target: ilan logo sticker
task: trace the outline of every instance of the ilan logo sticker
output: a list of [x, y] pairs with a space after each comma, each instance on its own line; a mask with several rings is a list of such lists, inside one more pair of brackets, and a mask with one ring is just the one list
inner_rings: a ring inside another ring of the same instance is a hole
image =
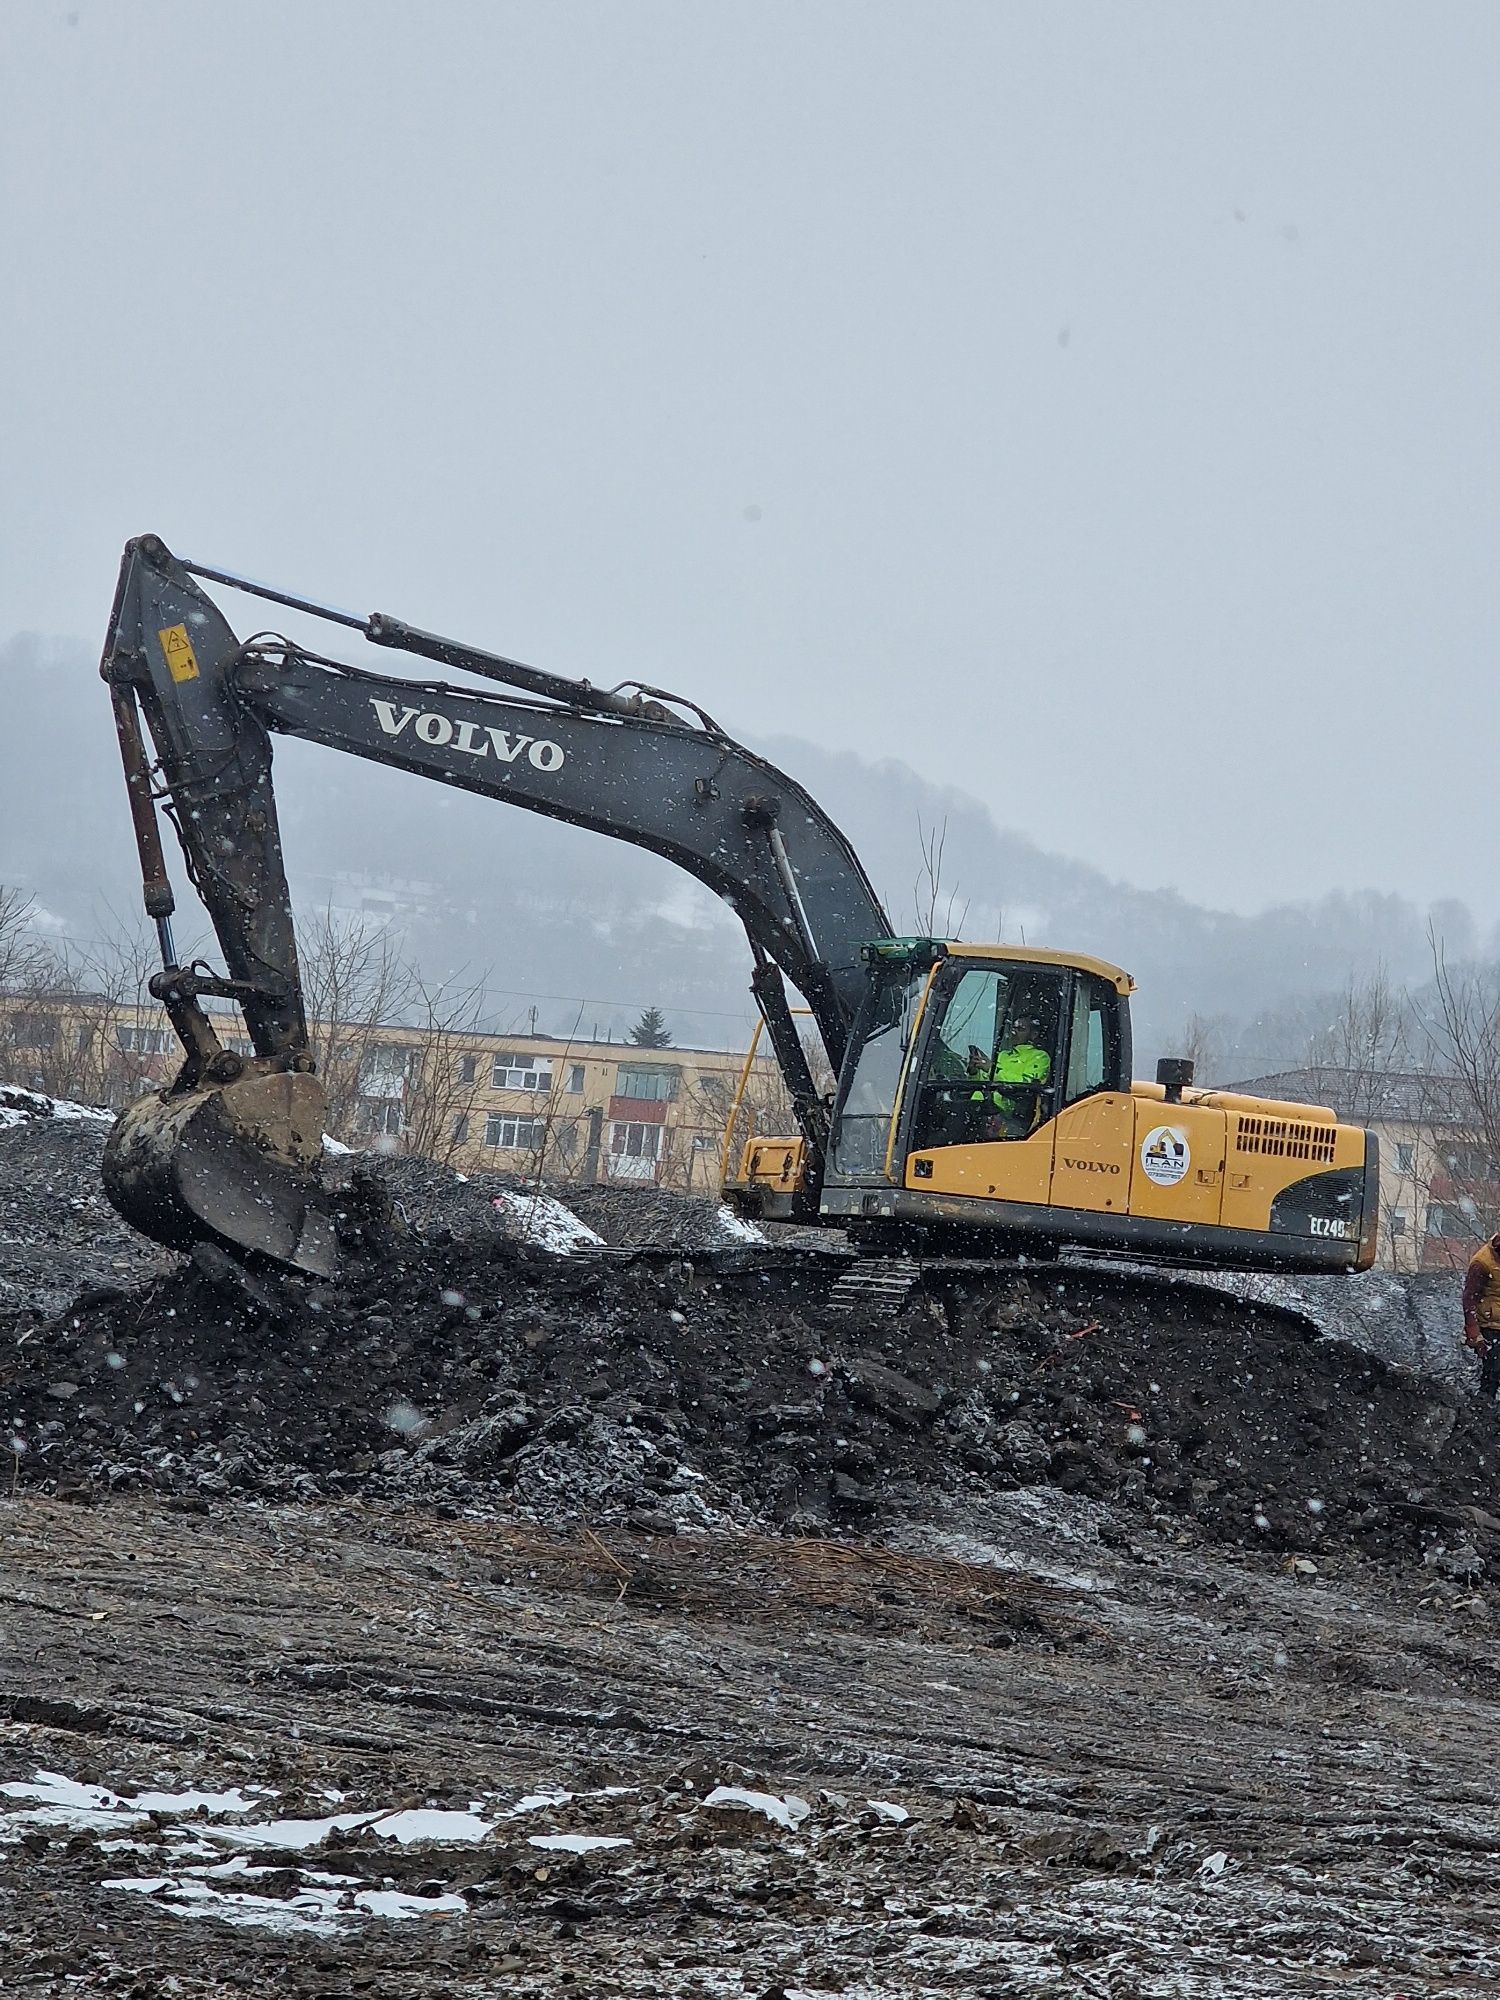
[[1159, 1125], [1148, 1133], [1141, 1147], [1141, 1162], [1148, 1179], [1160, 1187], [1171, 1187], [1182, 1181], [1189, 1171], [1191, 1157], [1187, 1134], [1180, 1128]]

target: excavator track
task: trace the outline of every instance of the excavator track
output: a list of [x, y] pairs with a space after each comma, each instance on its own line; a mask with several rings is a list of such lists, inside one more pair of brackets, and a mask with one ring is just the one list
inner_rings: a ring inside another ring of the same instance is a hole
[[1061, 1297], [1073, 1290], [1086, 1291], [1091, 1300], [1115, 1298], [1124, 1303], [1155, 1302], [1165, 1319], [1198, 1314], [1211, 1307], [1285, 1325], [1309, 1337], [1322, 1338], [1326, 1330], [1313, 1313], [1289, 1301], [1233, 1290], [1209, 1273], [1134, 1266], [1117, 1259], [1096, 1258], [1080, 1252], [1049, 1263], [1030, 1258], [1001, 1259], [886, 1257], [859, 1257], [835, 1279], [829, 1297], [830, 1312], [893, 1322], [920, 1293], [965, 1292], [968, 1296], [1017, 1278], [1054, 1287]]
[[875, 1318], [890, 1319], [896, 1318], [923, 1277], [923, 1265], [909, 1256], [884, 1259], [860, 1258], [837, 1279], [829, 1296], [828, 1311], [842, 1315], [861, 1310]]

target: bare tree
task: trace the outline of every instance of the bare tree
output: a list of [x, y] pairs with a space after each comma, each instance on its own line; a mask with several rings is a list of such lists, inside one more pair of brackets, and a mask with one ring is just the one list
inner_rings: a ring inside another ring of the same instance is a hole
[[51, 955], [36, 935], [33, 922], [35, 909], [34, 898], [20, 889], [0, 882], [0, 993], [8, 993], [35, 982], [50, 964]]
[[[0, 984], [0, 1068], [12, 1080], [52, 1096], [119, 1108], [147, 1081], [159, 1081], [168, 1070], [165, 1018], [146, 991], [154, 956], [144, 929], [113, 919], [102, 936], [86, 943], [35, 938], [25, 932], [20, 919], [29, 913], [29, 902], [0, 892], [0, 956], [5, 968]], [[161, 1043], [154, 1060], [136, 1058], [154, 1042]], [[142, 1018], [161, 1021], [155, 1030], [141, 1026]]]
[[329, 1132], [346, 1142], [369, 1132], [371, 1118], [384, 1119], [372, 1106], [396, 1107], [389, 1115], [397, 1132], [415, 1053], [389, 1032], [406, 1014], [412, 991], [412, 976], [385, 927], [364, 919], [340, 916], [329, 906], [301, 926], [297, 944], [311, 1049], [327, 1098]]
[[1500, 1224], [1500, 966], [1473, 964], [1454, 966], [1447, 959], [1441, 940], [1433, 932], [1430, 936], [1434, 967], [1433, 1010], [1428, 1025], [1440, 1078], [1434, 1078], [1434, 1090], [1441, 1093], [1441, 1123], [1434, 1132], [1435, 1163], [1430, 1198], [1451, 1198], [1473, 1225], [1473, 1235], [1482, 1237]]
[[1404, 996], [1393, 987], [1383, 966], [1363, 981], [1349, 981], [1334, 1016], [1308, 1040], [1307, 1064], [1312, 1070], [1336, 1072], [1338, 1100], [1344, 1113], [1366, 1124], [1381, 1111], [1394, 1077], [1411, 1063], [1410, 1009]]
[[[739, 1076], [729, 1071], [701, 1071], [688, 1092], [689, 1132], [714, 1139], [712, 1148], [699, 1148], [720, 1158], [726, 1140], [730, 1152], [721, 1160], [724, 1170], [735, 1170], [743, 1148], [753, 1137], [795, 1137], [799, 1129], [791, 1096], [776, 1064], [762, 1059], [753, 1064], [744, 1087], [733, 1132], [726, 1131], [739, 1083]], [[832, 1089], [832, 1079], [819, 1046], [816, 1057], [811, 1046], [805, 1050], [816, 1081], [821, 1088]], [[685, 1179], [696, 1170], [690, 1153], [685, 1164]]]
[[1177, 1055], [1193, 1062], [1195, 1082], [1201, 1085], [1211, 1080], [1222, 1067], [1230, 1023], [1224, 1015], [1206, 1016], [1194, 1011], [1172, 1039], [1172, 1048]]
[[946, 815], [940, 825], [925, 827], [919, 815], [917, 826], [920, 857], [919, 869], [912, 888], [914, 932], [923, 937], [960, 938], [969, 907], [968, 898], [959, 904], [959, 891], [956, 885], [950, 887], [945, 879], [945, 855], [948, 824]]
[[1308, 1036], [1303, 1059], [1311, 1077], [1310, 1096], [1335, 1106], [1340, 1116], [1362, 1125], [1395, 1121], [1412, 1128], [1413, 1136], [1381, 1172], [1379, 1225], [1388, 1260], [1394, 1265], [1405, 1252], [1403, 1237], [1421, 1211], [1431, 1167], [1441, 1084], [1431, 1073], [1426, 1050], [1420, 1063], [1413, 1010], [1406, 993], [1394, 987], [1383, 965], [1361, 981], [1351, 978], [1326, 1020]]
[[488, 1060], [474, 1045], [484, 998], [483, 979], [429, 984], [419, 973], [411, 976], [410, 1040], [411, 1058], [406, 1072], [400, 1139], [401, 1149], [449, 1165], [471, 1144], [471, 1127], [486, 1080], [483, 1070]]
[[580, 1003], [554, 1072], [542, 1121], [540, 1144], [534, 1149], [529, 1168], [529, 1176], [539, 1188], [545, 1171], [561, 1179], [574, 1177], [581, 1152], [586, 1151], [587, 1110], [569, 1110], [564, 1100], [572, 1094], [566, 1087], [575, 1042], [581, 1022], [584, 1003]]

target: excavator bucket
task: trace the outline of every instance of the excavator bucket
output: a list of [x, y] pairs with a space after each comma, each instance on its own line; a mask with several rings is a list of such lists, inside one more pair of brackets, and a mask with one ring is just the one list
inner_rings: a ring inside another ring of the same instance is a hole
[[147, 1095], [123, 1113], [110, 1133], [102, 1165], [105, 1190], [113, 1206], [136, 1229], [168, 1247], [189, 1250], [204, 1239], [235, 1253], [255, 1252], [317, 1277], [332, 1277], [337, 1269], [337, 1243], [331, 1215], [315, 1176], [325, 1121], [325, 1095], [315, 1075], [263, 1070], [224, 1085]]

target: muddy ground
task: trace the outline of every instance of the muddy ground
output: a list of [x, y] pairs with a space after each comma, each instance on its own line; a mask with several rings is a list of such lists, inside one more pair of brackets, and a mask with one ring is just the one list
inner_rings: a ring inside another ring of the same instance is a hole
[[[139, 1495], [82, 1510], [22, 1492], [0, 1518], [0, 1760], [13, 1786], [0, 1861], [7, 1994], [626, 1995], [1470, 1995], [1500, 1990], [1498, 1646], [1477, 1596], [1345, 1558], [1311, 1576], [1158, 1537], [1111, 1549], [1096, 1504], [1046, 1492], [906, 1528], [888, 1544], [534, 1529], [386, 1507], [225, 1505], [197, 1515]], [[42, 1771], [139, 1801], [80, 1827]], [[181, 1793], [236, 1791], [240, 1808], [184, 1806]], [[333, 1814], [384, 1818], [316, 1837]], [[709, 1803], [721, 1787], [762, 1801]], [[420, 1914], [383, 1915], [403, 1895]]]
[[[0, 1129], [0, 1404], [11, 1467], [0, 1500], [0, 1975], [6, 1994], [598, 1995], [1431, 1995], [1500, 1992], [1500, 1817], [1490, 1572], [1500, 1560], [1499, 1425], [1450, 1366], [1436, 1379], [1319, 1332], [1306, 1314], [1187, 1286], [1064, 1267], [929, 1282], [891, 1318], [841, 1301], [842, 1260], [727, 1240], [713, 1210], [599, 1204], [591, 1219], [617, 1245], [558, 1256], [491, 1208], [493, 1190], [405, 1168], [386, 1177], [406, 1226], [375, 1233], [345, 1162], [347, 1270], [331, 1287], [243, 1274], [212, 1255], [169, 1261], [127, 1236], [93, 1197], [97, 1128]], [[1376, 1345], [1420, 1318], [1397, 1300]]]

